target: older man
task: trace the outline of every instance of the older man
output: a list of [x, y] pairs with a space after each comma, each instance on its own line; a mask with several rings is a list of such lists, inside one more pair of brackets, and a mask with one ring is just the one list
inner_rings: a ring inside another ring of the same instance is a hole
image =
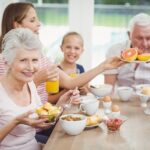
[[[127, 48], [133, 47], [134, 48], [135, 47], [139, 49], [143, 50], [143, 52], [150, 52], [150, 16], [144, 13], [139, 13], [141, 14], [138, 14], [131, 19], [129, 23], [129, 33], [128, 31], [129, 40], [125, 42], [114, 45], [108, 50], [107, 57], [118, 56], [120, 56], [121, 52], [122, 51]], [[125, 86], [129, 86], [137, 84], [148, 83], [150, 83], [150, 63], [130, 63], [126, 64], [117, 69], [110, 70], [105, 72], [105, 83], [108, 83], [114, 85]]]

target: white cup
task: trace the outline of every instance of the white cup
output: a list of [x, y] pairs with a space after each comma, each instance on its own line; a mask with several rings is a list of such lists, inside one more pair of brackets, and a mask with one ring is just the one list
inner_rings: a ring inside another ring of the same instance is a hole
[[95, 96], [91, 94], [86, 95], [82, 96], [81, 97], [81, 101], [94, 100], [94, 101], [97, 100]]
[[84, 113], [84, 110], [86, 114], [91, 115], [93, 115], [98, 111], [99, 107], [99, 101], [97, 100], [85, 100], [81, 102], [80, 107], [81, 111], [83, 111]]
[[123, 86], [122, 87], [118, 87], [117, 90], [118, 95], [122, 101], [128, 101], [132, 95], [133, 93], [133, 89], [131, 87]]

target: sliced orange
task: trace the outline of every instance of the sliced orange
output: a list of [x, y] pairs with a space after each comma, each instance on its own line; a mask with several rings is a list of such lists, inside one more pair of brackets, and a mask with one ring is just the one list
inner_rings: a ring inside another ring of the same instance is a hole
[[126, 61], [131, 62], [137, 59], [138, 53], [137, 49], [133, 48], [129, 48], [125, 50], [124, 50], [121, 55], [122, 58]]
[[137, 56], [137, 58], [138, 60], [142, 61], [146, 61], [150, 60], [150, 53], [144, 53]]

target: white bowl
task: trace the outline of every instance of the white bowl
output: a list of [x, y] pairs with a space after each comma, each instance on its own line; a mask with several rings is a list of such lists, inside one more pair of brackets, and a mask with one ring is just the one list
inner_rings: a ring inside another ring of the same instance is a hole
[[133, 92], [133, 89], [131, 87], [123, 86], [122, 87], [118, 87], [117, 90], [118, 95], [120, 98], [120, 100], [125, 101], [129, 101], [131, 96], [132, 96]]
[[91, 93], [92, 93], [97, 96], [100, 97], [101, 97], [109, 95], [112, 91], [112, 85], [108, 84], [105, 84], [101, 85], [91, 85], [90, 88]]
[[[86, 116], [78, 114], [65, 114], [67, 115], [62, 115], [60, 118], [60, 124], [62, 128], [67, 134], [72, 135], [77, 135], [81, 133], [84, 129], [86, 126], [86, 118], [87, 120]], [[82, 120], [70, 121], [63, 119], [63, 118], [68, 116], [77, 117], [78, 117]]]

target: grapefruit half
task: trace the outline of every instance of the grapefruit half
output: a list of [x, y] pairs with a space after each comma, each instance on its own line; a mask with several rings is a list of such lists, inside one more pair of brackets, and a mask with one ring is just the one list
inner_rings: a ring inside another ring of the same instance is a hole
[[142, 61], [146, 61], [150, 60], [150, 53], [144, 53], [137, 56], [137, 58], [138, 60]]
[[121, 55], [122, 58], [126, 61], [131, 62], [137, 59], [138, 53], [137, 49], [133, 48], [129, 48], [129, 49], [124, 50]]

